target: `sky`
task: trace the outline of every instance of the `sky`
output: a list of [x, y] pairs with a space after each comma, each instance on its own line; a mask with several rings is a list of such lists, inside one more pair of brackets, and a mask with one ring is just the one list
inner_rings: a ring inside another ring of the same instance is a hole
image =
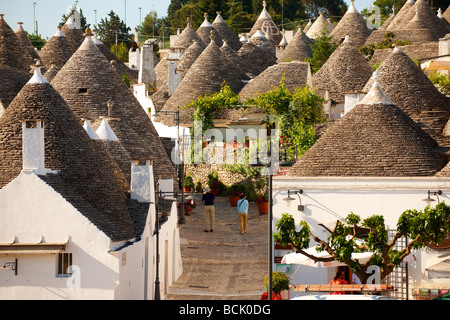
[[[17, 27], [17, 22], [23, 22], [23, 28], [30, 33], [34, 32], [34, 20], [38, 21], [38, 33], [49, 40], [55, 33], [63, 15], [75, 4], [76, 0], [0, 0], [0, 14], [4, 14], [4, 18], [10, 27], [15, 31]], [[167, 10], [171, 0], [77, 0], [78, 7], [82, 9], [84, 15], [89, 23], [93, 26], [97, 16], [97, 24], [103, 18], [105, 18], [112, 9], [122, 20], [126, 20], [127, 25], [133, 30], [145, 17], [151, 11], [156, 11], [159, 17], [167, 16]], [[370, 6], [374, 0], [355, 0], [355, 7], [360, 11]], [[346, 3], [350, 4], [350, 0], [345, 0]]]

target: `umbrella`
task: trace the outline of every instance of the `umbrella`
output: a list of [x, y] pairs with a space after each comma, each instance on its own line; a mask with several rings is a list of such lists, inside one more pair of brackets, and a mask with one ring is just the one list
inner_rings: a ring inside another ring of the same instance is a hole
[[443, 57], [441, 58], [433, 59], [421, 64], [422, 71], [423, 70], [450, 70], [450, 57]]
[[[301, 253], [297, 253], [293, 252], [295, 253], [290, 253], [284, 256], [281, 263], [286, 264], [296, 264], [305, 265], [313, 267], [318, 267], [318, 264], [308, 257]], [[363, 264], [369, 261], [373, 254], [372, 252], [365, 252], [361, 253], [352, 253], [352, 260], [359, 260], [359, 263]], [[311, 255], [313, 255], [318, 258], [327, 258], [332, 256], [328, 252], [324, 251], [317, 253], [316, 247], [312, 247], [305, 250], [304, 251]], [[324, 262], [320, 262], [323, 267], [331, 267], [344, 266], [345, 264], [340, 262], [336, 261]]]

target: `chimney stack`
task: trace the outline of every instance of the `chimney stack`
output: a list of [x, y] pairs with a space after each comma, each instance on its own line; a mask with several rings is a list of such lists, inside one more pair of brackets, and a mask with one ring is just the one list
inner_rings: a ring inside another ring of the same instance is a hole
[[45, 175], [45, 154], [44, 131], [44, 123], [40, 120], [30, 120], [22, 122], [22, 142], [23, 164], [23, 171], [33, 171], [39, 175]]

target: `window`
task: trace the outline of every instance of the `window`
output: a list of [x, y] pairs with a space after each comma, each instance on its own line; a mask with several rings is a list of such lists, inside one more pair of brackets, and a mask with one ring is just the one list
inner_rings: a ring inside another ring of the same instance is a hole
[[72, 253], [59, 253], [58, 256], [57, 276], [60, 277], [68, 277], [72, 275], [71, 267], [72, 265]]
[[86, 88], [79, 88], [78, 93], [81, 94], [87, 94], [88, 93], [88, 89]]

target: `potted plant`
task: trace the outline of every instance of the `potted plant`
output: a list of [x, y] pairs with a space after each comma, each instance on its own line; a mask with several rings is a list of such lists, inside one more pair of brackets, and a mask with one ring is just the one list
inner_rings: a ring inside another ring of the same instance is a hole
[[189, 193], [195, 187], [192, 176], [188, 175], [184, 178], [184, 192]]
[[259, 213], [260, 214], [268, 214], [269, 206], [269, 201], [268, 197], [264, 194], [259, 194], [256, 200], [257, 205]]
[[240, 196], [245, 190], [245, 186], [241, 184], [237, 183], [234, 184], [228, 187], [227, 192], [230, 202], [231, 207], [237, 207], [237, 203], [240, 198]]
[[[287, 290], [289, 290], [289, 279], [285, 273], [278, 271], [272, 273], [272, 300], [282, 300], [282, 291]], [[268, 276], [266, 276], [264, 285], [265, 287], [265, 294], [264, 292], [260, 300], [267, 300], [268, 294]]]
[[217, 180], [210, 183], [209, 186], [211, 190], [211, 192], [215, 195], [213, 196], [218, 196], [220, 194], [222, 186], [222, 182], [221, 182]]

